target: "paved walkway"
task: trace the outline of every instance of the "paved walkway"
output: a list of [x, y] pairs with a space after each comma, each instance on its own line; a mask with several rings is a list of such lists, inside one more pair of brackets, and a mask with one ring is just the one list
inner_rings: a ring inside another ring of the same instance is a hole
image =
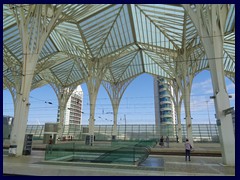
[[[185, 162], [184, 151], [184, 144], [171, 142], [169, 148], [157, 146], [151, 149], [151, 153], [147, 159], [140, 166], [130, 165], [123, 165], [83, 163], [84, 162], [67, 162], [45, 161], [44, 158], [46, 144], [42, 144], [42, 141], [33, 141], [33, 148], [31, 155], [18, 157], [8, 157], [8, 142], [4, 141], [3, 166], [3, 172], [5, 175], [9, 174], [13, 175], [58, 176], [235, 176], [235, 167], [227, 166], [223, 166], [219, 143], [195, 143], [190, 162], [189, 161]], [[82, 141], [77, 143], [83, 143]]]
[[[182, 143], [170, 143], [170, 148], [162, 148], [157, 145], [152, 151], [151, 155], [140, 166], [130, 165], [122, 165], [104, 164], [96, 163], [98, 164], [77, 162], [64, 162], [44, 161], [44, 155], [45, 151], [41, 150], [35, 150], [41, 147], [44, 149], [45, 145], [38, 143], [34, 143], [31, 155], [18, 157], [9, 157], [7, 154], [7, 149], [4, 149], [3, 162], [3, 174], [27, 175], [34, 176], [32, 175], [43, 176], [235, 176], [235, 167], [229, 166], [224, 166], [222, 163], [222, 157], [211, 156], [207, 156], [208, 153], [214, 153], [219, 154], [220, 150], [220, 144], [208, 143], [199, 143], [194, 146], [196, 152], [205, 152], [205, 156], [201, 156], [197, 153], [191, 157], [191, 161], [185, 162], [185, 158], [184, 155], [178, 155], [184, 152]], [[175, 156], [170, 154], [175, 150]], [[168, 152], [168, 155], [164, 155], [164, 153]]]
[[183, 156], [157, 155], [150, 155], [146, 161], [140, 166], [120, 165], [122, 166], [114, 165], [106, 166], [99, 164], [80, 163], [66, 162], [48, 162], [44, 161], [44, 151], [33, 150], [31, 156], [14, 157], [10, 157], [6, 155], [3, 155], [3, 173], [8, 174], [38, 176], [235, 176], [235, 167], [225, 166], [221, 164], [221, 157], [207, 157], [193, 156], [190, 162], [188, 160], [186, 163]]

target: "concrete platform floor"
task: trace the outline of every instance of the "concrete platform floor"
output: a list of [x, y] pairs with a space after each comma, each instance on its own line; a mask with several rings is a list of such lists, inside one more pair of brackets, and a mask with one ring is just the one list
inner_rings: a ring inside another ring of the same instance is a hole
[[7, 149], [4, 149], [3, 160], [3, 175], [18, 175], [41, 176], [235, 176], [235, 167], [229, 166], [225, 166], [221, 163], [223, 158], [219, 157], [191, 156], [191, 161], [185, 162], [185, 157], [177, 155], [150, 155], [147, 160], [143, 162], [141, 166], [127, 165], [107, 165], [72, 162], [48, 162], [44, 161], [44, 155], [45, 151], [39, 150], [32, 150], [31, 155], [18, 157], [10, 157], [7, 155]]

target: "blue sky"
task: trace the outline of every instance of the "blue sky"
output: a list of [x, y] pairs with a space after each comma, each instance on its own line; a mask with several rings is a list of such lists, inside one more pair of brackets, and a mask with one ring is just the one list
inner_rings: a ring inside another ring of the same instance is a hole
[[[154, 124], [155, 120], [154, 100], [153, 77], [148, 74], [143, 74], [135, 79], [127, 88], [122, 98], [119, 109], [118, 118], [118, 124], [124, 124], [124, 115], [126, 115], [127, 124]], [[210, 121], [215, 124], [215, 112], [213, 100], [208, 97], [213, 96], [212, 89], [212, 84], [209, 71], [203, 71], [194, 78], [191, 96], [191, 114], [193, 119], [192, 122], [199, 124], [205, 124], [209, 123], [208, 112], [209, 109]], [[57, 116], [57, 110], [58, 104], [56, 95], [50, 86], [47, 85], [40, 88], [33, 90], [30, 95], [30, 103], [31, 103], [28, 120], [28, 124], [43, 124], [47, 122], [56, 122]], [[113, 112], [110, 100], [105, 90], [101, 85], [96, 103], [95, 124], [112, 124], [113, 116], [110, 112]], [[3, 115], [13, 115], [13, 105], [12, 98], [8, 90], [3, 90]], [[82, 87], [84, 95], [83, 102], [83, 117], [82, 124], [88, 124], [89, 114], [89, 99], [86, 84], [83, 84]], [[228, 93], [232, 95], [230, 102], [230, 107], [235, 107], [235, 85], [230, 80], [226, 78], [226, 84]], [[183, 119], [184, 115], [184, 109], [182, 109], [182, 123], [185, 123]], [[52, 102], [52, 104], [44, 103], [46, 102]], [[208, 110], [207, 105], [206, 101], [208, 101]]]

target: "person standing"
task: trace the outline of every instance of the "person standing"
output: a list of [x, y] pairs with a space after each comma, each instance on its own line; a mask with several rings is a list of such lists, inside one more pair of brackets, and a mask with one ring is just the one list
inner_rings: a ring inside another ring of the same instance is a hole
[[190, 154], [192, 147], [188, 139], [186, 139], [185, 146], [185, 161], [187, 161], [187, 157], [188, 155], [188, 160], [191, 161], [190, 156]]
[[169, 137], [167, 135], [166, 139], [166, 143], [168, 149], [169, 147]]
[[52, 147], [53, 141], [52, 136], [50, 136], [48, 146], [48, 151], [46, 152], [50, 152], [51, 155], [52, 153]]

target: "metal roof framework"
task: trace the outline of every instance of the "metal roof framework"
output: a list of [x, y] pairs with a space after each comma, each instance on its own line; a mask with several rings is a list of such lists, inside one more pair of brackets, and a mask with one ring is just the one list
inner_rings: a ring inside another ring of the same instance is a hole
[[[78, 5], [70, 4], [64, 6], [62, 14], [59, 24], [52, 30], [43, 47], [38, 59], [34, 77], [32, 87], [36, 88], [46, 84], [42, 75], [43, 74], [54, 77], [59, 80], [59, 84], [66, 87], [77, 82], [83, 82], [84, 74], [88, 74], [87, 63], [90, 61], [99, 61], [108, 67], [104, 75], [103, 80], [111, 83], [116, 83], [130, 79], [144, 73], [148, 73], [154, 75], [173, 79], [175, 75], [174, 72], [176, 68], [176, 59], [183, 47], [190, 48], [191, 52], [189, 62], [200, 61], [196, 70], [198, 72], [208, 68], [208, 62], [198, 34], [189, 16], [181, 5], [151, 4], [116, 4], [118, 5], [105, 4], [99, 5], [89, 4]], [[3, 4], [3, 46], [4, 52], [3, 75], [10, 82], [14, 83], [12, 69], [14, 67], [19, 75], [21, 73], [22, 59], [22, 54], [21, 39], [16, 21], [12, 8], [24, 8], [25, 12], [29, 11], [30, 5], [9, 5]], [[224, 45], [224, 67], [228, 74], [235, 75], [235, 5], [229, 5], [229, 14], [225, 28]], [[192, 63], [189, 63], [190, 72]], [[84, 67], [85, 73], [80, 67]], [[52, 5], [57, 8], [59, 5]], [[50, 17], [51, 12], [48, 7]], [[15, 68], [16, 64], [19, 68]]]

